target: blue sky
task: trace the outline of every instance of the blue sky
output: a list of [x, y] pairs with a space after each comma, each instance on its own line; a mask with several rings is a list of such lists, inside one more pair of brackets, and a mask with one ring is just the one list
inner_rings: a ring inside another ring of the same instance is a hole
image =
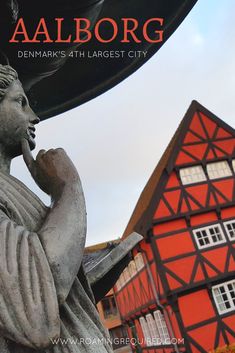
[[[235, 72], [235, 28], [233, 16], [235, 12], [235, 0], [200, 0], [180, 27], [155, 56], [133, 75], [111, 90], [84, 105], [42, 123], [37, 128], [37, 151], [42, 148], [46, 149], [60, 147], [64, 148], [76, 165], [83, 183], [87, 206], [88, 224], [87, 245], [113, 239], [121, 236], [142, 190], [175, 131], [192, 100], [197, 100], [229, 124], [235, 127], [235, 101], [234, 96]], [[21, 159], [17, 158], [14, 162], [12, 173], [24, 182], [46, 202], [50, 200], [34, 185]]]

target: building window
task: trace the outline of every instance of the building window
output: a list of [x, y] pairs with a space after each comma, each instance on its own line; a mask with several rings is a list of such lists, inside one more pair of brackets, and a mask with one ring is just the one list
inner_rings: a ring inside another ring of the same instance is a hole
[[124, 326], [119, 326], [109, 330], [110, 336], [112, 343], [113, 350], [123, 347], [128, 345], [128, 337], [127, 332]]
[[107, 296], [101, 300], [101, 303], [104, 315], [104, 318], [107, 319], [113, 316], [116, 316], [117, 314], [117, 308], [114, 296]]
[[120, 279], [118, 279], [115, 285], [116, 285], [116, 289], [118, 292], [121, 288]]
[[120, 288], [124, 287], [125, 283], [125, 279], [124, 278], [123, 273], [122, 273], [119, 278], [119, 280]]
[[197, 243], [199, 249], [200, 248], [205, 248], [222, 243], [226, 242], [226, 240], [224, 234], [220, 225], [219, 224], [215, 224], [210, 226], [198, 229], [193, 230], [193, 233]]
[[152, 314], [147, 314], [145, 318], [141, 317], [139, 320], [143, 333], [146, 345], [149, 346], [153, 346], [170, 344], [170, 337], [168, 329], [163, 315], [159, 309]]
[[130, 276], [129, 272], [128, 267], [126, 267], [123, 272], [124, 277], [125, 281], [125, 283], [129, 282], [130, 278]]
[[170, 340], [170, 337], [169, 332], [167, 327], [166, 322], [163, 315], [160, 310], [158, 310], [153, 313], [154, 315], [155, 320], [159, 334], [160, 338], [161, 344], [169, 344]]
[[231, 280], [233, 281], [226, 282], [222, 284], [212, 287], [212, 291], [214, 299], [215, 302], [219, 313], [222, 314], [229, 312], [235, 309], [235, 280]]
[[182, 184], [185, 185], [193, 183], [197, 183], [202, 181], [206, 181], [206, 177], [204, 172], [202, 166], [199, 165], [197, 166], [185, 168], [180, 169], [180, 176]]
[[138, 271], [140, 271], [144, 266], [144, 261], [143, 257], [141, 253], [138, 253], [134, 258], [137, 270]]
[[152, 341], [148, 325], [144, 317], [140, 317], [139, 320], [143, 334], [146, 346], [150, 346], [152, 342]]
[[137, 271], [135, 261], [134, 260], [130, 261], [130, 262], [128, 266], [129, 271], [131, 278], [136, 275]]
[[233, 171], [235, 172], [235, 160], [232, 160]]
[[207, 169], [208, 175], [210, 179], [214, 179], [226, 177], [232, 175], [232, 172], [227, 161], [219, 161], [221, 162], [210, 163], [207, 165]]
[[235, 240], [235, 220], [230, 220], [232, 221], [225, 222], [224, 224], [228, 235], [230, 240]]
[[156, 322], [152, 315], [153, 314], [147, 314], [146, 317], [147, 323], [149, 330], [149, 331], [151, 338], [151, 345], [153, 346], [161, 344], [160, 334], [159, 333]]

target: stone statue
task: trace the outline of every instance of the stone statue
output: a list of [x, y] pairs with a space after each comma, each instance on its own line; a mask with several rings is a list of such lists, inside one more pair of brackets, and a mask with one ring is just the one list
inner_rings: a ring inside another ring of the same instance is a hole
[[[93, 292], [81, 265], [85, 243], [86, 225], [86, 215], [84, 198], [79, 176], [73, 164], [63, 149], [41, 150], [34, 161], [30, 151], [35, 147], [35, 125], [40, 121], [31, 109], [15, 70], [9, 66], [0, 65], [0, 353], [27, 353], [31, 352], [62, 353], [94, 353], [104, 353], [112, 351], [107, 335], [106, 329], [102, 327], [94, 302]], [[22, 154], [32, 176], [41, 189], [52, 197], [51, 207], [47, 208], [24, 184], [10, 175], [10, 165], [13, 158]], [[112, 272], [118, 277], [124, 265]], [[117, 278], [107, 281], [110, 288]], [[87, 344], [87, 338], [94, 343]]]

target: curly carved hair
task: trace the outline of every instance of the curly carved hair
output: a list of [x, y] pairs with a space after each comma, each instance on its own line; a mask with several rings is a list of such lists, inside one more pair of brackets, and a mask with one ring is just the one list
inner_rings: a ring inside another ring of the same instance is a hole
[[7, 89], [14, 81], [18, 79], [18, 75], [17, 73], [11, 66], [7, 65], [1, 65], [0, 63], [0, 103], [3, 99]]

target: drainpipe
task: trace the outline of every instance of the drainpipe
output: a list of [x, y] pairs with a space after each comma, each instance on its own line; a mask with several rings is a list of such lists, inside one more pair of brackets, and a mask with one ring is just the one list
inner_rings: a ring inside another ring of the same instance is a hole
[[[167, 325], [169, 332], [171, 338], [175, 338], [171, 322], [169, 316], [169, 314], [165, 307], [160, 303], [159, 295], [158, 295], [153, 277], [148, 261], [146, 253], [143, 249], [140, 248], [140, 252], [143, 254], [144, 262], [146, 266], [147, 271], [150, 281], [151, 287], [153, 291], [154, 297], [158, 306], [162, 309]], [[174, 348], [176, 353], [180, 353], [178, 346], [176, 343], [173, 343]]]

